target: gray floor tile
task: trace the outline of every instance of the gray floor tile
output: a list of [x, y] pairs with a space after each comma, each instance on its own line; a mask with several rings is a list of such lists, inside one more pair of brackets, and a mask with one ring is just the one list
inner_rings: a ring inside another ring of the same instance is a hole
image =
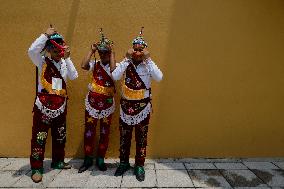
[[29, 171], [25, 170], [20, 170], [18, 171], [0, 171], [0, 181], [1, 187], [10, 187], [14, 184], [24, 175]]
[[122, 179], [122, 183], [121, 187], [156, 187], [157, 185], [156, 180], [156, 175], [155, 170], [146, 170], [145, 173], [145, 180], [141, 182], [138, 181], [133, 173], [133, 171], [129, 171], [125, 174], [124, 174]]
[[215, 165], [212, 163], [185, 163], [186, 169], [216, 169]]
[[121, 176], [119, 177], [114, 176], [115, 169], [111, 168], [113, 169], [109, 169], [106, 171], [93, 170], [90, 175], [87, 181], [85, 186], [86, 188], [99, 187], [104, 187], [102, 188], [109, 187], [115, 187], [120, 186], [122, 178]]
[[282, 169], [284, 169], [284, 161], [281, 161], [277, 162], [273, 162], [274, 164]]
[[0, 161], [0, 170], [1, 170], [5, 169], [3, 168], [9, 165], [10, 163], [7, 159], [6, 161], [4, 160], [2, 161]]
[[41, 188], [45, 187], [58, 175], [61, 170], [53, 170], [49, 168], [50, 169], [45, 169], [43, 176], [42, 182], [38, 183], [34, 183], [31, 178], [31, 174], [32, 172], [30, 171], [22, 177], [14, 184], [13, 183], [13, 187], [20, 188], [20, 187], [29, 188]]
[[258, 178], [254, 173], [249, 170], [220, 170], [223, 175], [230, 184], [231, 186], [236, 187], [262, 187], [267, 186], [263, 181]]
[[175, 161], [175, 159], [173, 158], [158, 158], [160, 159], [155, 159], [155, 162], [160, 163], [174, 163]]
[[174, 160], [177, 162], [192, 163], [206, 163], [223, 162], [241, 162], [241, 159], [237, 158], [182, 158]]
[[120, 160], [118, 158], [114, 159], [110, 158], [106, 158], [105, 161], [105, 163], [114, 164], [116, 164], [120, 162]]
[[252, 170], [254, 173], [266, 183], [270, 186], [277, 187], [284, 187], [284, 170], [271, 170], [265, 169], [267, 170]]
[[145, 163], [144, 168], [146, 170], [154, 170], [155, 168], [155, 164], [153, 163]]
[[265, 186], [263, 187], [236, 187], [233, 189], [270, 189], [270, 187]]
[[257, 158], [241, 158], [242, 161], [246, 161], [259, 162], [269, 162], [280, 161], [284, 161], [284, 157], [272, 158], [274, 157], [261, 158], [255, 157]]
[[193, 184], [186, 170], [156, 170], [157, 175], [158, 187], [193, 187]]
[[166, 169], [177, 170], [181, 170], [185, 169], [185, 167], [183, 163], [155, 163], [155, 169], [160, 169], [158, 170], [162, 169]]
[[262, 169], [260, 170], [269, 169], [279, 169], [279, 168], [270, 162], [248, 162], [244, 161], [243, 163], [250, 169]]
[[62, 170], [55, 178], [52, 182], [48, 184], [48, 187], [85, 187], [87, 181], [90, 175], [91, 170], [88, 170], [84, 172], [79, 174], [77, 169], [71, 168], [73, 169], [66, 170]]
[[195, 187], [212, 187], [227, 188], [231, 188], [230, 184], [226, 181], [226, 179], [222, 176], [218, 170], [190, 170], [189, 173]]
[[[70, 161], [69, 163], [72, 167], [72, 169], [76, 169], [77, 170], [82, 166], [83, 162], [77, 162], [79, 161], [75, 162]], [[94, 169], [95, 169], [95, 165], [92, 166], [87, 170], [91, 170], [90, 171]], [[95, 162], [93, 163], [95, 164]]]
[[2, 162], [6, 162], [11, 158], [2, 157], [0, 159], [0, 163]]
[[[230, 189], [233, 187], [227, 187], [229, 188], [223, 187], [197, 187], [194, 189]], [[172, 189], [172, 188], [171, 187], [171, 189]]]
[[247, 169], [247, 167], [241, 163], [214, 163], [217, 168], [220, 169]]
[[[52, 187], [47, 187], [47, 189], [86, 189], [83, 187], [58, 187], [60, 188], [54, 187], [56, 188]], [[25, 187], [25, 189], [26, 189], [26, 188]]]
[[14, 158], [10, 160], [9, 159], [9, 164], [6, 166], [1, 169], [3, 170], [30, 170], [30, 163], [29, 159], [25, 158], [14, 159]]
[[237, 158], [208, 158], [207, 160], [210, 162], [215, 162], [213, 163], [218, 162], [218, 163], [225, 162], [227, 163], [232, 162], [241, 162], [241, 159]]
[[[96, 166], [92, 166], [89, 170], [80, 174], [76, 172], [83, 163], [83, 159], [66, 158], [65, 161], [70, 163], [73, 168], [70, 170], [50, 170], [51, 159], [46, 158], [44, 162], [45, 173], [43, 176], [43, 181], [39, 184], [33, 183], [30, 177], [31, 175], [30, 167], [28, 158], [0, 158], [0, 187], [11, 188], [44, 188], [46, 187], [55, 188], [117, 188], [123, 183], [122, 188], [151, 188], [155, 187], [164, 188], [208, 188], [229, 188], [230, 184], [236, 188], [256, 188], [263, 189], [270, 188], [277, 189], [284, 188], [284, 158], [192, 158], [174, 159], [176, 158], [160, 159], [145, 159], [146, 180], [142, 183], [137, 181], [133, 173], [133, 168], [126, 173], [123, 177], [113, 177], [114, 172], [118, 166], [119, 159], [105, 159], [109, 171], [103, 172], [97, 170]], [[134, 157], [130, 161], [134, 166]], [[193, 182], [188, 174], [188, 171], [192, 176]], [[194, 182], [196, 186], [193, 185]]]
[[145, 163], [156, 163], [158, 161], [155, 159], [145, 159]]

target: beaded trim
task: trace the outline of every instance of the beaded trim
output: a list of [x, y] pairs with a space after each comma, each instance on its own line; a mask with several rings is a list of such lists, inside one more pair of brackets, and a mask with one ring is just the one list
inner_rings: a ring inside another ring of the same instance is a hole
[[66, 98], [63, 105], [57, 109], [55, 110], [50, 109], [44, 106], [40, 100], [38, 96], [35, 102], [36, 105], [41, 112], [45, 115], [50, 118], [54, 118], [57, 117], [65, 111], [66, 103]]
[[129, 125], [134, 125], [138, 124], [142, 121], [147, 118], [147, 117], [151, 111], [151, 103], [148, 103], [146, 107], [139, 113], [137, 115], [133, 115], [133, 116], [126, 114], [122, 109], [120, 105], [120, 117], [124, 123], [127, 123]]
[[104, 110], [100, 110], [102, 111], [96, 109], [91, 106], [88, 100], [88, 95], [89, 95], [88, 93], [85, 99], [85, 105], [86, 109], [91, 116], [95, 118], [99, 119], [107, 117], [112, 114], [115, 110], [115, 102], [113, 97], [113, 102], [112, 106]]

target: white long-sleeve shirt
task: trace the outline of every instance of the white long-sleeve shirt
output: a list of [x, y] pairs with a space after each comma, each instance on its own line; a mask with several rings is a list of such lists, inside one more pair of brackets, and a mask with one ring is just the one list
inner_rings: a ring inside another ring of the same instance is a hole
[[[28, 50], [28, 54], [33, 63], [38, 67], [38, 91], [41, 91], [42, 87], [43, 88], [41, 84], [41, 78], [42, 66], [45, 61], [45, 57], [41, 55], [41, 52], [45, 45], [45, 44], [48, 39], [46, 36], [47, 35], [42, 34], [41, 36], [34, 41]], [[58, 62], [56, 62], [52, 60], [52, 62], [56, 67], [61, 74], [61, 75], [66, 83], [67, 81], [67, 77], [71, 80], [73, 80], [77, 78], [78, 77], [78, 73], [71, 60], [69, 56], [67, 59], [63, 59], [63, 58]]]
[[[150, 59], [152, 58], [148, 58], [137, 66], [136, 67], [136, 71], [144, 83], [147, 89], [149, 89], [151, 86], [151, 81], [152, 77], [155, 81], [161, 81], [163, 77], [163, 74], [156, 64]], [[131, 60], [126, 58], [123, 60], [117, 65], [115, 69], [112, 73], [112, 76], [114, 80], [120, 80], [122, 77], [128, 65], [130, 64]], [[147, 90], [144, 97], [146, 97], [144, 98], [150, 97], [149, 90]]]

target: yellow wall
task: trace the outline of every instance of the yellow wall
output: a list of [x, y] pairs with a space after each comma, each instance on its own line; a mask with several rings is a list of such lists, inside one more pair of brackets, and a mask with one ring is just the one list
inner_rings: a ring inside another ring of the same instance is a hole
[[[144, 32], [152, 58], [164, 72], [164, 80], [158, 84], [153, 82], [153, 102], [154, 110], [149, 131], [148, 157], [229, 157], [284, 156], [284, 97], [284, 0], [276, 0], [146, 0], [142, 1], [134, 0], [66, 0], [54, 1], [16, 0], [12, 1], [0, 0], [0, 73], [1, 77], [0, 84], [0, 156], [19, 157], [29, 157], [32, 120], [32, 109], [35, 91], [35, 68], [27, 55], [27, 50], [31, 43], [52, 23], [65, 37], [71, 46], [71, 57], [79, 72], [79, 79], [69, 83], [68, 130], [66, 152], [68, 157], [83, 157], [84, 103], [89, 77], [88, 73], [80, 69], [81, 60], [94, 40], [98, 40], [98, 28], [103, 27], [106, 35], [114, 40], [117, 60], [121, 60], [125, 52], [131, 45], [131, 41], [138, 33], [141, 26], [145, 27]], [[118, 110], [113, 119], [108, 157], [118, 157], [119, 138], [118, 127]], [[51, 155], [51, 142], [49, 137], [46, 156]], [[132, 156], [134, 151], [134, 145], [132, 145]]]

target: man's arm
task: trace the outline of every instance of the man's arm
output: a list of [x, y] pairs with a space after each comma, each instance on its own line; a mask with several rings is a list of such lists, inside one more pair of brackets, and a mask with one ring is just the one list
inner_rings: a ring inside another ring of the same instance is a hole
[[149, 51], [145, 48], [143, 51], [144, 57], [143, 56], [144, 61], [146, 64], [150, 72], [151, 76], [154, 80], [159, 82], [160, 81], [162, 80], [163, 76], [163, 74], [156, 64], [151, 60]]
[[66, 58], [65, 60], [67, 68], [67, 74], [69, 79], [72, 80], [76, 79], [78, 77], [78, 73], [70, 57]]
[[91, 49], [90, 50], [87, 54], [82, 61], [81, 66], [82, 69], [86, 70], [90, 70], [90, 63], [89, 65], [91, 58], [96, 51], [97, 49], [96, 43], [95, 43], [91, 45]]
[[163, 76], [163, 74], [156, 64], [152, 61], [150, 57], [145, 60], [146, 64], [149, 69], [151, 76], [154, 80], [158, 82], [162, 80]]
[[110, 60], [110, 71], [111, 73], [115, 70], [116, 66], [115, 54], [114, 49], [112, 44], [110, 47], [111, 51]]
[[67, 70], [67, 74], [69, 79], [72, 80], [76, 79], [78, 77], [78, 73], [70, 57], [70, 50], [69, 46], [65, 46], [64, 49], [65, 49], [64, 54], [64, 59], [66, 64]]
[[34, 41], [28, 50], [28, 54], [33, 63], [37, 66], [39, 66], [42, 62], [43, 60], [41, 54], [40, 54], [43, 49], [45, 46], [46, 41], [47, 41], [49, 36], [55, 33], [55, 29], [53, 28], [48, 28], [45, 34], [43, 34], [38, 38]]
[[42, 63], [43, 59], [40, 53], [41, 53], [42, 49], [44, 48], [45, 44], [48, 39], [46, 35], [42, 34], [41, 36], [34, 41], [28, 50], [28, 54], [33, 63], [37, 66], [38, 66]]
[[129, 65], [129, 62], [130, 60], [126, 58], [121, 62], [119, 63], [113, 71], [112, 74], [113, 79], [116, 80], [120, 80], [128, 65]]

